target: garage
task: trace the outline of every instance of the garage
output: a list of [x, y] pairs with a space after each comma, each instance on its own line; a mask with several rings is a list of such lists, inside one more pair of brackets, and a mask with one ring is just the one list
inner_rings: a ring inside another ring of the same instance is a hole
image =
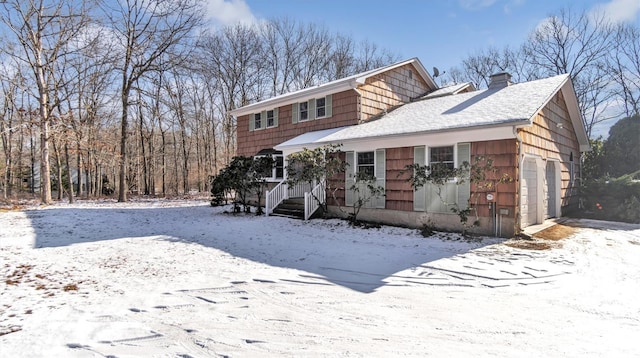
[[554, 161], [547, 161], [546, 169], [545, 173], [546, 185], [546, 199], [545, 197], [546, 205], [546, 211], [545, 218], [557, 217], [556, 208], [557, 185], [556, 182], [556, 167]]
[[537, 211], [538, 207], [537, 192], [538, 181], [536, 160], [532, 158], [528, 158], [524, 160], [522, 170], [521, 197], [521, 227], [523, 228], [537, 223]]

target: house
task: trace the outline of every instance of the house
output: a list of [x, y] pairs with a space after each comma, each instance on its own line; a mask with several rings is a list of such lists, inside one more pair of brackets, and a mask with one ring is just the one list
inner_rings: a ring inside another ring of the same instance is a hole
[[[493, 75], [488, 90], [477, 90], [469, 83], [439, 88], [419, 60], [415, 58], [321, 85], [268, 99], [231, 111], [237, 119], [238, 155], [273, 155], [278, 159], [271, 178], [273, 182], [268, 212], [284, 198], [303, 195], [313, 188], [288, 188], [281, 183], [285, 174], [286, 156], [306, 148], [314, 148], [329, 144], [340, 144], [349, 168], [339, 179], [349, 189], [357, 171], [374, 172], [378, 185], [385, 188], [385, 196], [372, 201], [361, 212], [359, 219], [413, 227], [429, 224], [442, 229], [460, 229], [459, 217], [451, 212], [450, 202], [462, 207], [471, 206], [480, 223], [477, 233], [509, 236], [551, 217], [558, 217], [575, 201], [574, 188], [580, 172], [581, 153], [589, 149], [589, 143], [579, 112], [576, 96], [569, 75], [562, 75], [513, 85], [507, 72]], [[514, 180], [497, 184], [488, 189], [451, 181], [438, 190], [433, 184], [414, 190], [402, 172], [410, 164], [458, 166], [465, 161], [471, 162], [480, 156], [492, 159], [497, 172]], [[343, 189], [337, 198], [348, 205], [354, 201], [353, 193]]]

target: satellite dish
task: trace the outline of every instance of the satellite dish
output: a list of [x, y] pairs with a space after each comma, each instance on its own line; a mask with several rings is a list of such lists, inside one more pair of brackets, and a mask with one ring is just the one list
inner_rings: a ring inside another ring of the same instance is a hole
[[439, 76], [440, 74], [440, 73], [437, 67], [433, 67], [433, 77], [435, 78]]

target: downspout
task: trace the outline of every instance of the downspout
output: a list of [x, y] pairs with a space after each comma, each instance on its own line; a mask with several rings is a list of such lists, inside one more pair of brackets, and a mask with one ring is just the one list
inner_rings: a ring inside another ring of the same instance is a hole
[[514, 234], [519, 234], [521, 229], [521, 212], [520, 214], [521, 206], [521, 188], [523, 177], [523, 173], [522, 169], [524, 160], [523, 151], [523, 141], [518, 132], [518, 129], [515, 125], [513, 128], [513, 132], [518, 142], [518, 181], [517, 185], [520, 187], [516, 189], [517, 195], [516, 206], [514, 215], [515, 221], [515, 227]]

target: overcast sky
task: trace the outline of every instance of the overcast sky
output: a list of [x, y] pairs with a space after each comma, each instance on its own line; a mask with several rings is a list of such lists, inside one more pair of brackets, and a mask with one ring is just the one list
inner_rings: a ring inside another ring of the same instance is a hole
[[368, 40], [399, 55], [403, 59], [418, 57], [426, 68], [437, 67], [444, 70], [457, 65], [469, 54], [492, 45], [499, 47], [507, 45], [517, 46], [525, 40], [528, 33], [544, 20], [550, 14], [569, 6], [572, 10], [604, 11], [609, 20], [640, 23], [640, 0], [417, 0], [209, 0], [209, 13], [214, 26], [234, 24], [238, 22], [249, 23], [271, 18], [284, 17], [325, 25], [329, 29], [347, 34], [358, 40]]

